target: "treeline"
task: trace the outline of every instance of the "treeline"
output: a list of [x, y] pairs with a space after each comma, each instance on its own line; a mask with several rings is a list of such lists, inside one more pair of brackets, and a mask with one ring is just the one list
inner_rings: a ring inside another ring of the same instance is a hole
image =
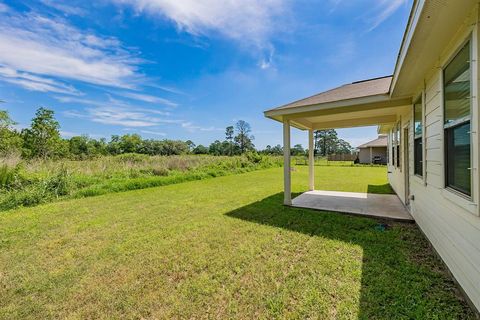
[[[23, 158], [61, 158], [84, 159], [106, 155], [117, 155], [129, 153], [134, 153], [150, 155], [164, 155], [203, 154], [232, 156], [239, 155], [249, 152], [258, 152], [253, 143], [254, 137], [251, 133], [251, 127], [247, 122], [240, 120], [233, 126], [227, 126], [224, 141], [216, 140], [208, 146], [196, 145], [190, 140], [186, 141], [165, 139], [161, 140], [151, 139], [144, 139], [138, 134], [113, 135], [108, 142], [106, 138], [95, 139], [86, 135], [72, 137], [68, 139], [61, 138], [60, 125], [56, 119], [52, 110], [41, 107], [36, 112], [29, 127], [21, 130], [16, 129], [16, 122], [11, 119], [7, 111], [0, 110], [0, 155], [15, 153], [20, 153]], [[315, 154], [323, 156], [331, 154], [339, 154], [350, 153], [354, 150], [347, 142], [338, 138], [335, 130], [320, 130], [315, 132]], [[267, 155], [283, 155], [283, 148], [279, 145], [273, 146], [268, 145], [264, 150], [258, 150], [259, 153]], [[299, 143], [291, 147], [291, 154], [295, 156], [302, 156], [308, 153]]]
[[36, 112], [29, 127], [21, 130], [16, 129], [16, 122], [12, 120], [7, 111], [0, 110], [0, 154], [20, 153], [25, 158], [67, 158], [82, 159], [105, 155], [116, 155], [130, 153], [134, 153], [150, 155], [172, 155], [195, 154], [228, 155], [238, 155], [250, 151], [255, 151], [250, 125], [242, 120], [238, 121], [235, 126], [227, 126], [224, 141], [217, 140], [208, 146], [196, 145], [190, 140], [186, 141], [165, 139], [161, 140], [151, 139], [144, 139], [138, 134], [113, 135], [108, 142], [106, 138], [95, 139], [86, 135], [76, 136], [66, 139], [61, 137], [59, 122], [54, 118], [54, 111], [41, 107]]

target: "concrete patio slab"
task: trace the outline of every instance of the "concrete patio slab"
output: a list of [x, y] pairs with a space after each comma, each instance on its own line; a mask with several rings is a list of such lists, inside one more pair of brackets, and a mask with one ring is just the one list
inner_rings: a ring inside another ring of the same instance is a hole
[[413, 222], [414, 220], [398, 197], [397, 195], [386, 195], [362, 193], [327, 191], [316, 190], [303, 193], [292, 200], [292, 207], [308, 208], [318, 210], [339, 212], [398, 221]]

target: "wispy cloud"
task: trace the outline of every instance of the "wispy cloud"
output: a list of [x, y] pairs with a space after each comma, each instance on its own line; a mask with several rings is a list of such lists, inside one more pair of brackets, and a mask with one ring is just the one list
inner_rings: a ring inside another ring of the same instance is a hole
[[[375, 29], [379, 26], [399, 9], [403, 5], [407, 5], [409, 0], [365, 0], [357, 2], [363, 7], [366, 8], [365, 13], [361, 15], [361, 18], [364, 19], [369, 26], [367, 30], [369, 32]], [[356, 2], [343, 0], [328, 0], [330, 7], [330, 14], [338, 10], [343, 6], [350, 6], [353, 4], [358, 3]]]
[[145, 127], [154, 126], [163, 123], [180, 123], [184, 120], [179, 120], [164, 118], [170, 116], [170, 112], [152, 108], [148, 108], [131, 105], [123, 100], [115, 99], [109, 96], [108, 99], [102, 99], [98, 100], [88, 99], [66, 96], [54, 96], [55, 99], [63, 103], [87, 105], [82, 110], [74, 109], [65, 111], [64, 115], [68, 117], [81, 118], [87, 119], [91, 121], [104, 124], [117, 125], [129, 127]]
[[199, 126], [194, 124], [190, 122], [184, 122], [180, 124], [183, 128], [190, 132], [203, 131], [221, 131], [224, 129], [220, 128], [217, 128], [213, 126], [205, 127]]
[[81, 93], [72, 86], [68, 85], [52, 79], [38, 76], [25, 72], [18, 71], [11, 68], [0, 65], [0, 77], [3, 81], [14, 84], [18, 85], [28, 90], [34, 91], [47, 92], [51, 92], [75, 95], [79, 95]]
[[160, 104], [165, 105], [171, 107], [176, 107], [179, 105], [178, 104], [174, 102], [167, 99], [151, 95], [140, 93], [131, 92], [127, 92], [123, 91], [124, 92], [116, 92], [115, 94], [128, 98], [135, 100], [149, 103]]
[[[109, 95], [107, 99], [100, 100], [86, 99], [80, 97], [64, 96], [54, 96], [55, 99], [63, 103], [74, 104], [81, 104], [87, 107], [71, 109], [62, 112], [65, 117], [84, 119], [94, 122], [109, 125], [116, 125], [126, 127], [126, 129], [136, 128], [148, 128], [157, 127], [163, 125], [176, 125], [190, 132], [209, 131], [223, 130], [212, 126], [203, 126], [197, 125], [190, 121], [182, 119], [176, 119], [171, 117], [171, 113], [167, 111], [133, 105], [123, 100], [113, 98]], [[144, 129], [143, 133], [163, 135], [163, 132], [150, 129], [146, 130]]]
[[267, 41], [269, 36], [277, 26], [274, 23], [274, 17], [284, 12], [286, 5], [286, 1], [282, 0], [232, 0], [228, 1], [208, 0], [199, 1], [195, 0], [111, 0], [118, 3], [131, 5], [138, 12], [146, 12], [150, 14], [164, 16], [175, 22], [180, 29], [195, 35], [205, 35], [211, 32], [217, 32], [235, 40], [248, 41], [253, 41], [260, 45], [265, 41]]
[[375, 8], [375, 13], [373, 18], [369, 19], [372, 24], [368, 31], [371, 31], [376, 28], [393, 14], [403, 5], [407, 4], [408, 0], [381, 0]]
[[[136, 12], [169, 19], [175, 23], [179, 29], [196, 36], [224, 36], [250, 48], [254, 48], [258, 55], [259, 51], [263, 56], [260, 60], [259, 66], [267, 69], [270, 65], [271, 57], [273, 53], [271, 39], [271, 35], [285, 27], [285, 17], [288, 13], [288, 0], [231, 0], [227, 1], [209, 0], [131, 0], [109, 0], [115, 3], [131, 6]], [[282, 17], [282, 24], [277, 20]]]
[[[7, 75], [3, 72], [0, 78], [17, 84], [31, 90], [59, 92], [61, 85], [49, 83], [53, 78], [65, 80], [74, 80], [97, 85], [125, 88], [131, 88], [133, 83], [142, 77], [138, 71], [138, 66], [141, 60], [122, 46], [116, 38], [103, 37], [77, 29], [61, 18], [50, 18], [32, 13], [22, 14], [3, 14], [0, 18], [0, 64], [5, 69], [14, 70]], [[36, 76], [35, 84], [29, 79], [32, 75]]]
[[66, 15], [72, 15], [83, 16], [87, 14], [87, 10], [84, 9], [78, 6], [78, 2], [76, 5], [70, 5], [66, 3], [63, 3], [57, 0], [41, 0], [42, 3], [47, 6], [61, 12]]
[[152, 130], [140, 130], [141, 133], [149, 134], [159, 136], [164, 136], [168, 135], [166, 133]]

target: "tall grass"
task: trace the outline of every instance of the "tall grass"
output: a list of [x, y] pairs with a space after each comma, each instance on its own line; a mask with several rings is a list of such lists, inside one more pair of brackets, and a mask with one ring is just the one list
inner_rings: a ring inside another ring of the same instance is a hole
[[108, 156], [84, 161], [62, 160], [57, 161], [37, 159], [23, 162], [18, 156], [12, 156], [0, 158], [0, 211], [11, 209], [20, 206], [30, 206], [53, 201], [60, 198], [88, 197], [108, 193], [151, 187], [232, 174], [246, 172], [259, 169], [281, 166], [282, 161], [281, 157], [262, 156], [252, 153], [241, 156], [230, 157], [222, 156], [199, 156], [195, 155], [173, 156], [151, 156], [135, 154], [127, 154], [116, 156]]

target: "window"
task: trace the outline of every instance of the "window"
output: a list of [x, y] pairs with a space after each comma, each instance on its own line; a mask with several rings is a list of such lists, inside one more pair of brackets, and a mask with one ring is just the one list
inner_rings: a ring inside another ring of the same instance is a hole
[[400, 144], [401, 140], [400, 131], [400, 122], [398, 122], [396, 128], [396, 166], [397, 168], [400, 167]]
[[422, 117], [423, 119], [423, 110], [422, 99], [421, 97], [413, 104], [414, 120], [414, 174], [419, 176], [423, 176], [423, 147], [422, 149], [423, 144], [422, 140], [423, 132]]
[[471, 136], [470, 132], [471, 112], [471, 85], [470, 56], [470, 43], [467, 43], [446, 67], [443, 72], [444, 82], [444, 124], [446, 172], [446, 186], [470, 196], [471, 192]]
[[395, 164], [395, 146], [396, 142], [394, 130], [393, 128], [391, 131], [391, 165], [394, 166]]

